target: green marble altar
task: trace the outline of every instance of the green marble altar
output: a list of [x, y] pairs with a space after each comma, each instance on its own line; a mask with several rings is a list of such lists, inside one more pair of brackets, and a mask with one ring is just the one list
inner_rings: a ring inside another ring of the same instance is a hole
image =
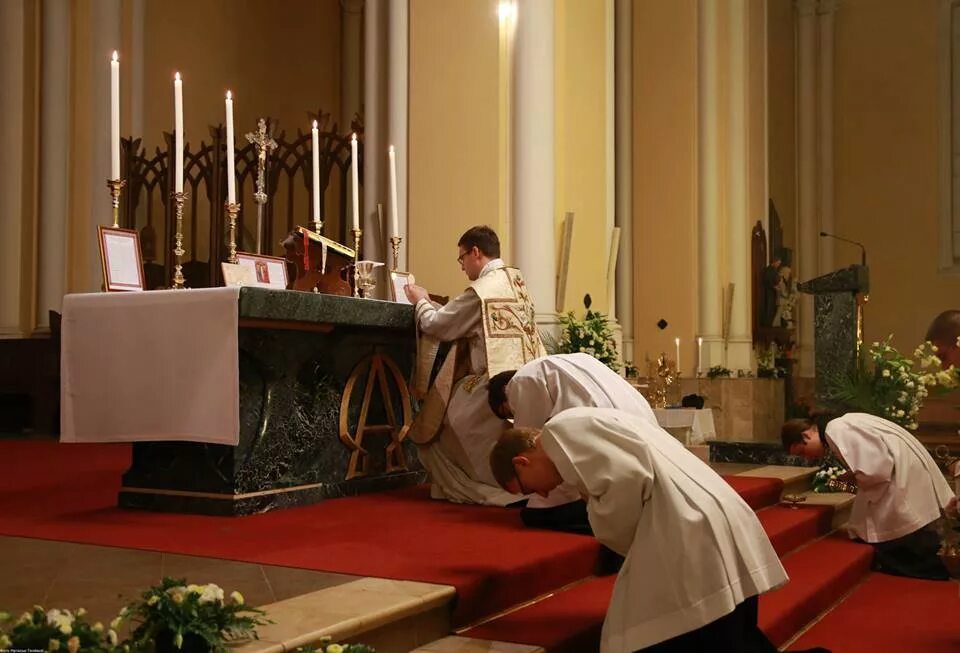
[[240, 433], [238, 446], [183, 442], [135, 442], [131, 468], [124, 476], [119, 501], [122, 507], [227, 515], [249, 514], [368, 491], [375, 491], [421, 482], [424, 477], [412, 444], [403, 440], [412, 412], [407, 388], [416, 348], [412, 305], [314, 293], [248, 287], [241, 289], [239, 299], [239, 359]]

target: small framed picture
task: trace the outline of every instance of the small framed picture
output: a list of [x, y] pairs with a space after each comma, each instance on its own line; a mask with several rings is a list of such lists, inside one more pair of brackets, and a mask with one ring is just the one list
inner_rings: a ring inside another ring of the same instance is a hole
[[250, 270], [252, 282], [244, 284], [281, 289], [286, 289], [288, 284], [286, 259], [277, 257], [238, 252], [237, 257], [239, 265]]
[[245, 286], [256, 285], [253, 269], [241, 265], [222, 262], [221, 267], [225, 286]]
[[410, 303], [403, 288], [409, 284], [415, 284], [414, 276], [410, 272], [390, 271], [389, 274], [391, 299], [395, 302], [408, 304]]
[[106, 291], [144, 291], [144, 284], [142, 260], [138, 233], [134, 230], [102, 226], [98, 227], [98, 236], [104, 287]]

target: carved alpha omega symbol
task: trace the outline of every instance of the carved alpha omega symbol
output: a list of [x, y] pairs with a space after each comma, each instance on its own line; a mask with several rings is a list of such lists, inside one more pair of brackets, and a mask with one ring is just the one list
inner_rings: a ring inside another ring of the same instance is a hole
[[[385, 450], [386, 465], [385, 473], [408, 470], [402, 444], [408, 433], [412, 420], [412, 410], [408, 387], [398, 367], [388, 356], [376, 353], [360, 361], [353, 370], [347, 381], [341, 398], [339, 428], [339, 439], [352, 451], [345, 480], [366, 476], [368, 472], [369, 462], [369, 452], [363, 446], [364, 435], [369, 432], [389, 433], [390, 443]], [[366, 371], [367, 376], [355, 430], [352, 434], [349, 427], [350, 405], [354, 389]], [[375, 385], [379, 391], [380, 401], [387, 419], [388, 424], [369, 424], [371, 401]], [[390, 377], [399, 396], [403, 420], [398, 422], [391, 390]]]

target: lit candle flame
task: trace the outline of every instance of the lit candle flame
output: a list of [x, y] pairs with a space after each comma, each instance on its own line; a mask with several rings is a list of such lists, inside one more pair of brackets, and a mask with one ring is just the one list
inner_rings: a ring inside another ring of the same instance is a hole
[[230, 90], [227, 90], [226, 93], [226, 99], [231, 100], [232, 100], [232, 94]]
[[117, 62], [118, 60], [118, 53], [117, 51], [113, 51], [112, 57], [112, 61]]
[[179, 72], [176, 72], [175, 75], [175, 81], [181, 81], [181, 77]]

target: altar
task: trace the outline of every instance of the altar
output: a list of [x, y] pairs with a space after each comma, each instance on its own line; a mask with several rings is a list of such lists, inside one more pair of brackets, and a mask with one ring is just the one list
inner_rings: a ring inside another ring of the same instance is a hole
[[65, 442], [133, 442], [132, 463], [122, 480], [118, 505], [134, 508], [225, 515], [247, 514], [367, 491], [376, 491], [423, 481], [413, 445], [405, 440], [413, 414], [408, 385], [416, 348], [412, 305], [368, 299], [254, 287], [73, 295], [64, 298], [61, 439]]

